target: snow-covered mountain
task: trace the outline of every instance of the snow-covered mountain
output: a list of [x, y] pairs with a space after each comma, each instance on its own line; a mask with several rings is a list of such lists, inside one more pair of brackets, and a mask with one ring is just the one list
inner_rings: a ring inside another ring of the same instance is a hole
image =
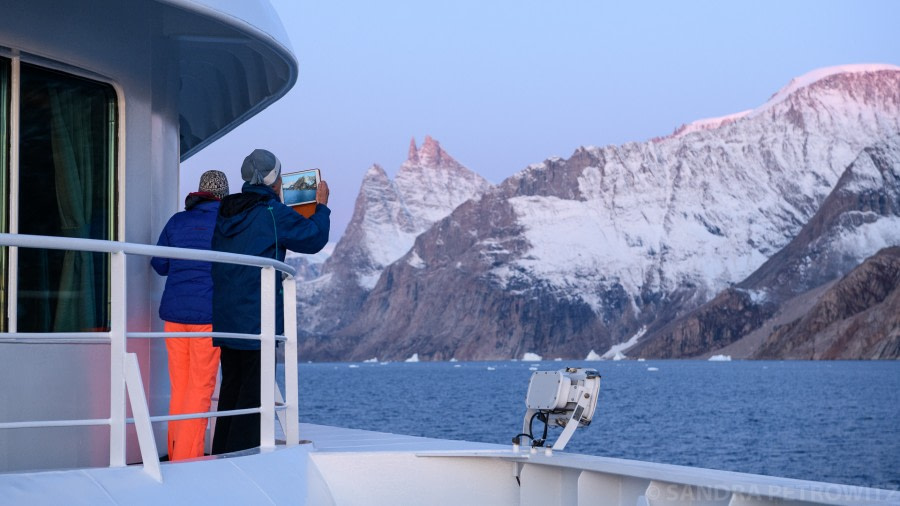
[[[794, 358], [897, 358], [898, 329], [883, 328], [890, 318], [870, 318], [874, 322], [863, 328], [857, 322], [851, 332], [871, 334], [866, 345], [845, 346], [849, 338], [829, 339], [816, 335], [816, 331], [850, 318], [881, 303], [887, 292], [883, 287], [896, 285], [897, 255], [890, 246], [900, 245], [900, 135], [880, 144], [865, 148], [845, 172], [817, 212], [791, 241], [746, 279], [721, 293], [711, 301], [675, 320], [650, 330], [645, 340], [627, 351], [630, 355], [672, 358], [692, 357], [715, 351], [739, 357]], [[824, 317], [815, 313], [830, 299], [825, 308], [839, 308]], [[840, 301], [845, 293], [853, 293], [851, 301]], [[833, 330], [833, 337], [846, 333], [846, 324], [843, 330]], [[836, 288], [828, 286], [844, 276]], [[885, 312], [889, 305], [873, 311]]]
[[360, 301], [359, 315], [335, 328], [334, 343], [349, 358], [403, 358], [415, 352], [424, 358], [511, 358], [532, 351], [544, 356], [584, 357], [591, 350], [605, 350], [657, 321], [667, 321], [706, 302], [725, 288], [744, 279], [789, 242], [812, 217], [847, 168], [864, 148], [891, 140], [900, 130], [900, 67], [885, 65], [854, 65], [819, 70], [794, 80], [757, 109], [715, 120], [702, 120], [665, 138], [616, 146], [579, 148], [569, 159], [552, 159], [531, 166], [486, 193], [480, 200], [463, 205], [419, 236], [411, 250], [381, 272], [370, 293]]
[[379, 165], [373, 165], [365, 174], [351, 220], [344, 234], [321, 269], [321, 276], [298, 285], [298, 320], [301, 332], [307, 335], [327, 332], [344, 324], [353, 317], [361, 301], [374, 286], [384, 268], [407, 253], [418, 236], [465, 201], [479, 196], [491, 186], [488, 181], [461, 165], [442, 149], [438, 142], [427, 135], [420, 149], [412, 139], [410, 144], [408, 158], [400, 167], [393, 182]]

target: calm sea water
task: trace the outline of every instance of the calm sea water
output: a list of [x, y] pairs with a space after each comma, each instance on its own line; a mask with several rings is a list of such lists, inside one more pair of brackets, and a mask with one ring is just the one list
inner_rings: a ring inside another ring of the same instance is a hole
[[[571, 452], [900, 490], [900, 362], [621, 361], [617, 362], [494, 362], [353, 364], [341, 363], [300, 364], [300, 417], [305, 422], [441, 438], [507, 444], [520, 431], [525, 410], [524, 401], [532, 369], [555, 370], [568, 366], [597, 368], [602, 377], [599, 403], [592, 425], [577, 431], [565, 451]], [[561, 429], [551, 429], [549, 440], [554, 442]], [[543, 426], [536, 421], [535, 432]]]
[[316, 189], [308, 190], [283, 190], [284, 196], [284, 201], [287, 203], [308, 202], [314, 200], [316, 195]]

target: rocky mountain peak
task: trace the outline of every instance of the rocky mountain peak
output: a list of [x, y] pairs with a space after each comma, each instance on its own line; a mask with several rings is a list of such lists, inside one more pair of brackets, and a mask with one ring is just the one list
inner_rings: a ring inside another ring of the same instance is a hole
[[414, 136], [410, 141], [410, 145], [409, 147], [407, 163], [414, 164], [419, 164], [420, 162], [418, 152], [418, 150]]
[[415, 139], [411, 139], [408, 158], [401, 168], [401, 170], [412, 168], [448, 168], [446, 167], [458, 168], [462, 166], [443, 149], [438, 141], [427, 135], [421, 147], [417, 149]]
[[[348, 322], [378, 280], [384, 268], [404, 256], [411, 248], [418, 235], [449, 214], [463, 202], [481, 195], [492, 186], [485, 179], [461, 165], [442, 149], [437, 141], [428, 136], [420, 149], [413, 138], [410, 143], [408, 159], [401, 166], [393, 181], [379, 164], [373, 164], [364, 175], [351, 220], [343, 236], [322, 269], [320, 277], [301, 284], [298, 288], [298, 301], [300, 328], [307, 332], [326, 333]], [[321, 319], [316, 315], [331, 315]]]
[[877, 103], [880, 97], [890, 96], [900, 82], [900, 66], [885, 64], [854, 64], [829, 67], [815, 70], [793, 79], [759, 107], [719, 117], [700, 119], [677, 127], [671, 135], [652, 138], [650, 142], [660, 142], [667, 139], [682, 137], [690, 133], [714, 130], [725, 127], [745, 118], [751, 118], [765, 114], [776, 114], [775, 109], [787, 111], [789, 118], [798, 126], [804, 125], [802, 109], [812, 112], [822, 109], [841, 109], [852, 103], [857, 105]]
[[885, 64], [851, 64], [817, 69], [793, 79], [783, 88], [774, 94], [770, 98], [758, 111], [781, 102], [799, 90], [811, 87], [815, 85], [833, 87], [834, 83], [842, 82], [846, 84], [859, 81], [878, 79], [877, 73], [888, 72], [900, 72], [900, 66]]
[[[370, 180], [382, 180], [389, 181], [386, 171], [378, 164], [373, 164], [366, 172], [363, 177], [364, 182]], [[365, 186], [365, 184], [362, 185]]]

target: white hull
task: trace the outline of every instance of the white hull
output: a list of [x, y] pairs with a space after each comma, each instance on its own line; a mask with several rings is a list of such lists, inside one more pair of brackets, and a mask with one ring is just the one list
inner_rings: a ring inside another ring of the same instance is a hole
[[0, 504], [83, 504], [87, 505], [236, 504], [357, 505], [418, 504], [458, 506], [463, 505], [699, 505], [900, 505], [900, 493], [859, 487], [556, 452], [548, 456], [542, 450], [532, 455], [527, 449], [515, 453], [511, 447], [468, 442], [430, 439], [301, 423], [301, 435], [313, 443], [179, 463], [162, 464], [162, 481], [157, 481], [140, 466], [0, 474]]

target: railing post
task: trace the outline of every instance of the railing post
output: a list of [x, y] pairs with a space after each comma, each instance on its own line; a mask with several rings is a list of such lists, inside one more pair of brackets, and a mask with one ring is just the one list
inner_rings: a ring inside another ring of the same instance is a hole
[[276, 270], [272, 267], [262, 267], [261, 272], [261, 282], [260, 286], [261, 294], [260, 334], [261, 338], [260, 371], [260, 448], [271, 448], [275, 447], [274, 434], [274, 418], [275, 360], [275, 315], [276, 311], [275, 302], [275, 278]]
[[126, 420], [124, 363], [126, 350], [126, 256], [124, 252], [119, 251], [111, 253], [111, 279], [110, 296], [111, 300], [110, 331], [110, 467], [122, 467], [126, 465]]
[[282, 281], [284, 296], [284, 334], [286, 339], [284, 357], [285, 379], [285, 427], [286, 445], [294, 445], [299, 443], [298, 365], [297, 346], [296, 280], [292, 277]]
[[[8, 231], [12, 234], [19, 234], [19, 197], [20, 193], [19, 158], [19, 141], [20, 127], [9, 128], [8, 144], [9, 148], [8, 155], [9, 193], [4, 196], [4, 201], [10, 203], [8, 210]], [[18, 247], [10, 246], [8, 250], [7, 263], [6, 267], [8, 276], [7, 283], [7, 307], [3, 308], [7, 315], [9, 332], [14, 333], [18, 332]], [[20, 85], [21, 81], [20, 68], [20, 60], [19, 56], [13, 56], [11, 63], [11, 89], [9, 109], [9, 125], [19, 125], [21, 94]], [[9, 196], [9, 202], [5, 199]]]
[[143, 385], [136, 353], [126, 353], [124, 367], [126, 384], [134, 419], [144, 471], [158, 482], [162, 482], [159, 457], [150, 418], [148, 405]]

